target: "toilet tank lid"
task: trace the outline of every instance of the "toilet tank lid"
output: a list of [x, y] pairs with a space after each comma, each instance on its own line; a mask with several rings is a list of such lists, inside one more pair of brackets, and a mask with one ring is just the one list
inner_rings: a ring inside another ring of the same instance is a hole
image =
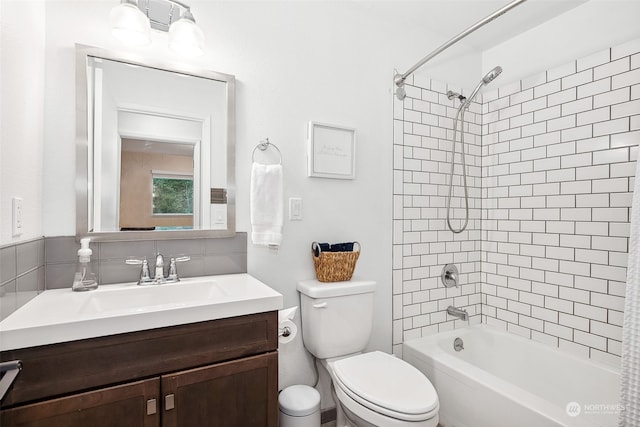
[[376, 282], [369, 280], [356, 280], [337, 282], [321, 282], [315, 279], [298, 282], [297, 289], [300, 292], [312, 298], [325, 298], [359, 294], [364, 293], [370, 293], [375, 292]]

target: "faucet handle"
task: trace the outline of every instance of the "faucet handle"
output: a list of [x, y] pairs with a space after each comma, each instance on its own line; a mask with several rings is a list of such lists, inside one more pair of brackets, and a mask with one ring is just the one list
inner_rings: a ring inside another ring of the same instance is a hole
[[140, 281], [143, 282], [151, 281], [150, 272], [147, 260], [143, 258], [141, 273]]
[[446, 288], [454, 287], [452, 286], [458, 287], [459, 276], [457, 267], [453, 264], [446, 264], [443, 269], [441, 275], [441, 281]]
[[170, 258], [170, 264], [169, 271], [167, 279], [173, 281], [179, 281], [178, 273], [177, 270], [176, 263], [181, 262], [189, 261], [191, 258], [188, 256], [180, 256], [182, 257]]
[[125, 260], [125, 263], [129, 265], [141, 265], [141, 271], [139, 280], [138, 284], [143, 284], [151, 281], [150, 273], [148, 265], [148, 262], [146, 258], [140, 259], [130, 258]]
[[457, 280], [457, 275], [455, 272], [451, 271], [447, 271], [446, 273], [445, 271], [445, 279], [455, 282], [457, 287], [458, 278]]

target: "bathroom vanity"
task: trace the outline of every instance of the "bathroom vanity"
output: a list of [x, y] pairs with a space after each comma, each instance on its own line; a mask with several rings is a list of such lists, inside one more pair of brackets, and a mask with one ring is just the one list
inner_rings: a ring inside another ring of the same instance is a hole
[[[0, 339], [7, 337], [7, 345], [21, 347], [9, 349], [2, 343], [1, 361], [21, 360], [22, 370], [3, 399], [0, 420], [2, 426], [44, 426], [50, 427], [101, 426], [276, 426], [278, 417], [277, 396], [277, 310], [283, 304], [281, 295], [246, 274], [224, 276], [211, 282], [220, 284], [219, 291], [209, 300], [139, 306], [135, 309], [99, 310], [110, 307], [95, 305], [91, 316], [75, 314], [74, 322], [53, 323], [50, 318], [18, 330], [12, 330], [11, 316], [0, 325]], [[134, 287], [130, 284], [114, 289], [104, 286], [94, 293], [72, 293], [68, 290], [46, 291], [41, 300], [60, 297], [84, 299], [83, 308], [91, 298], [105, 302], [111, 291], [130, 298], [138, 292], [161, 291], [161, 287]], [[43, 342], [61, 340], [40, 345], [21, 346], [30, 340], [27, 335], [39, 337]], [[22, 312], [38, 309], [39, 297], [21, 308]], [[187, 279], [186, 284], [162, 285], [176, 287], [189, 294], [192, 287]], [[52, 307], [52, 311], [77, 311], [73, 302], [65, 307]], [[128, 331], [137, 324], [145, 325], [145, 329]], [[155, 321], [164, 326], [146, 329]], [[100, 336], [82, 337], [98, 330]], [[166, 326], [170, 319], [181, 324]], [[89, 326], [88, 331], [80, 331], [83, 324]], [[66, 340], [74, 334], [83, 338]], [[121, 333], [105, 333], [110, 328]], [[221, 283], [233, 282], [226, 289]], [[235, 310], [239, 315], [228, 315]], [[202, 284], [196, 280], [191, 285]]]

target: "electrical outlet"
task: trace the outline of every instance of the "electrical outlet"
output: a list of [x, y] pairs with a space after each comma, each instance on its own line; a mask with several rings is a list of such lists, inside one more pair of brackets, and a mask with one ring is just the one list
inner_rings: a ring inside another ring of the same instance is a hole
[[23, 209], [22, 205], [23, 199], [18, 197], [12, 197], [12, 232], [13, 236], [20, 236], [23, 232]]

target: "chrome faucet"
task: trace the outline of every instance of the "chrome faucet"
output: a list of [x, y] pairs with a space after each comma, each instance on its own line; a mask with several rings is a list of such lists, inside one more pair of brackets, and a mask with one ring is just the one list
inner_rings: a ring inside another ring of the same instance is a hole
[[180, 281], [176, 265], [177, 262], [182, 262], [191, 260], [189, 256], [185, 256], [174, 258], [171, 256], [169, 270], [166, 277], [164, 273], [164, 256], [158, 253], [156, 256], [154, 278], [151, 277], [148, 262], [146, 259], [127, 259], [124, 263], [131, 265], [140, 265], [142, 266], [139, 280], [137, 284], [142, 285], [173, 283]]
[[441, 275], [441, 281], [446, 288], [454, 287], [452, 286], [458, 287], [458, 281], [459, 279], [457, 266], [453, 264], [446, 264], [443, 268]]
[[453, 306], [448, 306], [446, 311], [449, 315], [460, 318], [464, 321], [468, 321], [469, 317], [469, 316], [467, 311], [463, 309], [459, 309]]
[[156, 256], [155, 267], [154, 280], [159, 283], [163, 283], [167, 280], [166, 279], [164, 275], [164, 259], [163, 255], [158, 253]]

